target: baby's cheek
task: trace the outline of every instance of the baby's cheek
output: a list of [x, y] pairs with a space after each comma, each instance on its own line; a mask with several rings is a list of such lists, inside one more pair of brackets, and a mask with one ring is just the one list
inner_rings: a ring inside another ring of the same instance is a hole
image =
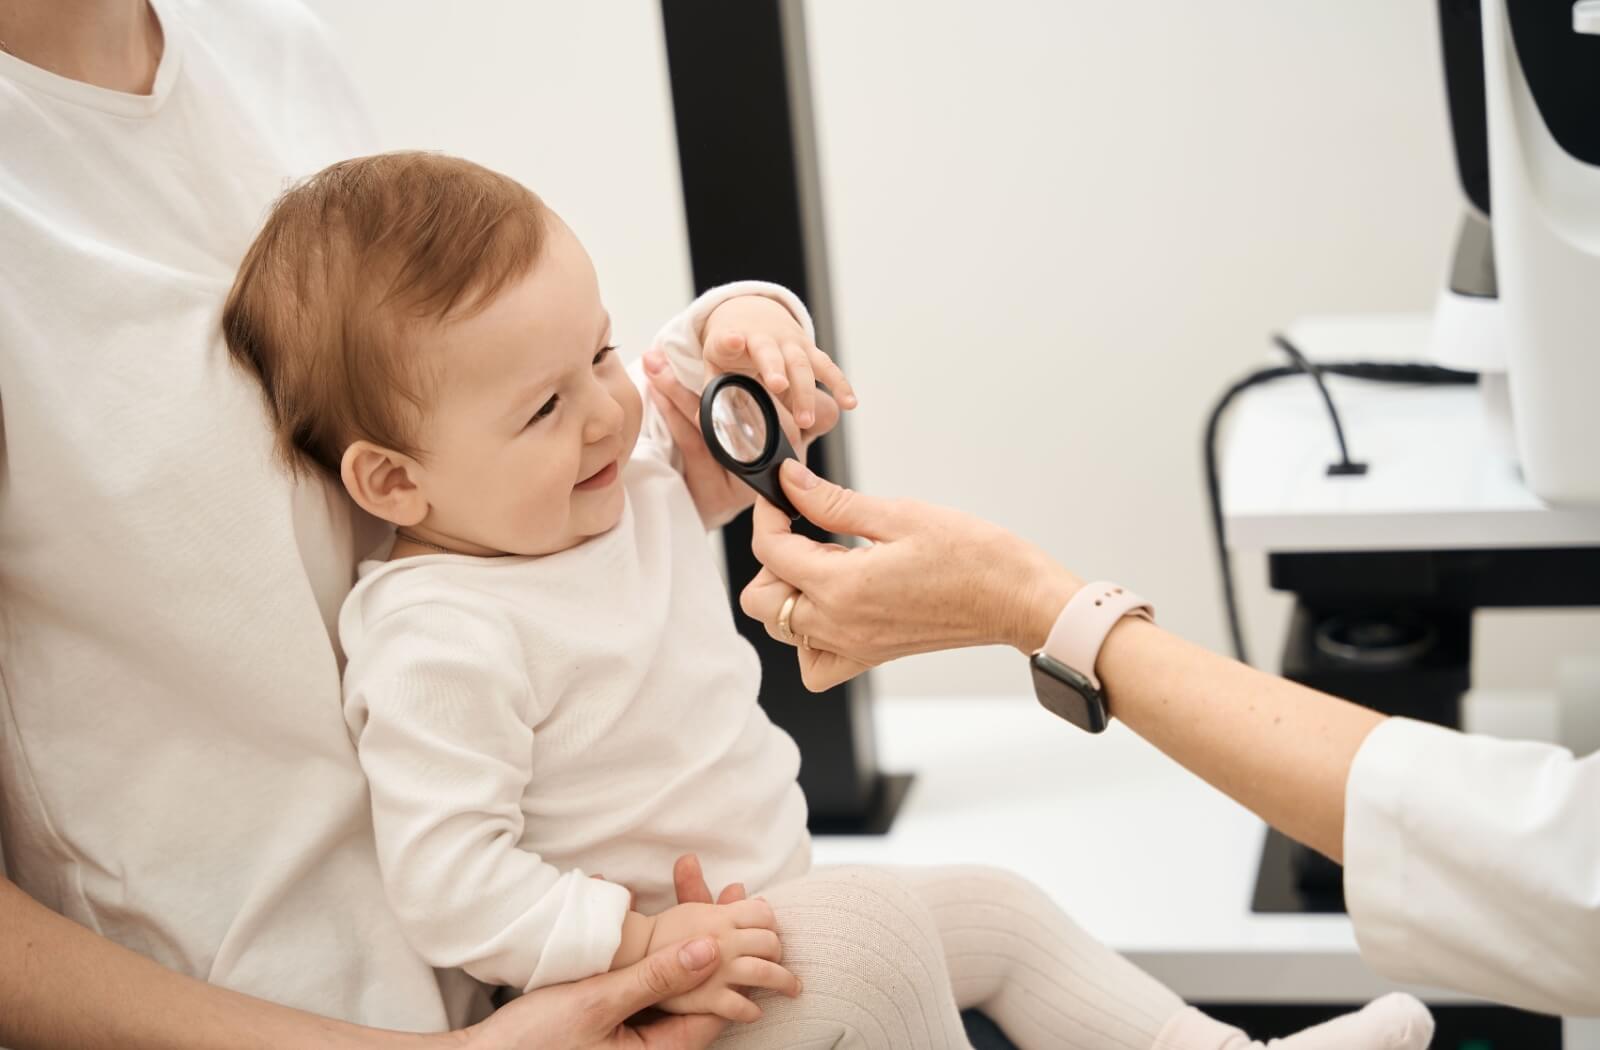
[[624, 377], [621, 387], [614, 395], [624, 410], [623, 443], [623, 460], [629, 459], [636, 444], [641, 430], [643, 406], [641, 394], [631, 381]]
[[573, 477], [577, 469], [576, 463], [559, 463], [545, 459], [528, 465], [529, 469], [521, 473], [521, 484], [505, 486], [503, 498], [510, 504], [512, 515], [523, 527], [537, 534], [541, 542], [550, 542], [556, 533], [564, 529], [572, 496]]

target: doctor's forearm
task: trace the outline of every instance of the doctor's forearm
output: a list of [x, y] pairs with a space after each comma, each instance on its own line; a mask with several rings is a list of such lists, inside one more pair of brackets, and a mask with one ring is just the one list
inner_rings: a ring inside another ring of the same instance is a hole
[[1144, 621], [1129, 618], [1111, 632], [1096, 663], [1114, 716], [1194, 773], [1251, 810], [1285, 834], [1337, 860], [1342, 860], [1346, 785], [1353, 760], [1368, 734], [1384, 719], [1378, 713], [1254, 669], [1201, 648]]
[[8, 881], [0, 877], [0, 957], [8, 961], [0, 970], [0, 1045], [19, 1050], [63, 1046], [125, 1050], [183, 1050], [225, 1046], [241, 1048], [311, 1047], [332, 1050], [397, 1050], [444, 1045], [449, 1036], [416, 1036], [364, 1028], [296, 1011], [175, 973], [41, 906]]

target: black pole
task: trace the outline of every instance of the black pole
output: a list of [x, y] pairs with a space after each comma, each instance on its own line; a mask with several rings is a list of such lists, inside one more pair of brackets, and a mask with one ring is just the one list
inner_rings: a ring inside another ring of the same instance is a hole
[[[697, 292], [727, 281], [750, 278], [773, 281], [792, 289], [812, 310], [819, 344], [843, 364], [832, 325], [800, 5], [782, 0], [662, 0], [662, 10], [693, 275]], [[760, 569], [750, 552], [750, 522], [747, 514], [724, 529], [731, 598], [741, 633], [754, 645], [764, 665], [761, 702], [774, 722], [794, 736], [802, 753], [801, 783], [810, 804], [812, 829], [823, 834], [886, 831], [909, 778], [885, 776], [877, 769], [867, 676], [820, 694], [809, 693], [801, 682], [793, 648], [776, 642], [737, 608], [737, 593]], [[848, 484], [842, 428], [812, 446], [807, 459], [817, 473]], [[818, 539], [831, 538], [815, 529], [807, 530]]]

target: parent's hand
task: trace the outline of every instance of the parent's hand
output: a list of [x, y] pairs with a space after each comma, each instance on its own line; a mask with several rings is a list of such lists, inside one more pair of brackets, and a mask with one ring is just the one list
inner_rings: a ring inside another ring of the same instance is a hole
[[745, 900], [747, 896], [744, 883], [733, 883], [725, 886], [714, 902], [697, 855], [687, 854], [677, 858], [674, 869], [674, 886], [678, 903], [727, 904]]
[[[627, 968], [577, 982], [540, 989], [508, 1004], [486, 1021], [466, 1031], [465, 1050], [701, 1050], [715, 1040], [727, 1023], [720, 1018], [707, 1015], [635, 1017], [666, 999], [694, 989], [715, 973], [720, 951], [715, 939], [707, 937], [668, 947]], [[674, 881], [679, 903], [714, 903], [697, 857], [691, 854], [680, 857], [674, 867]], [[722, 905], [746, 899], [742, 883], [726, 886], [715, 902]]]
[[974, 645], [1008, 644], [1028, 653], [1041, 647], [1052, 622], [1082, 582], [1035, 547], [996, 525], [950, 509], [916, 501], [876, 499], [822, 480], [799, 463], [784, 462], [780, 479], [793, 505], [810, 521], [835, 534], [861, 536], [872, 544], [850, 548], [816, 542], [792, 531], [788, 517], [764, 500], [757, 502], [752, 549], [765, 568], [741, 593], [741, 606], [772, 633], [786, 598], [799, 592], [789, 622], [799, 648], [802, 677], [807, 687], [819, 692], [887, 660], [912, 654]]
[[702, 1050], [714, 1041], [725, 1025], [719, 1018], [703, 1016], [663, 1016], [631, 1027], [628, 1019], [661, 1001], [692, 990], [716, 972], [720, 952], [714, 938], [699, 938], [656, 951], [633, 966], [576, 982], [542, 988], [516, 999], [464, 1033], [464, 1050]]

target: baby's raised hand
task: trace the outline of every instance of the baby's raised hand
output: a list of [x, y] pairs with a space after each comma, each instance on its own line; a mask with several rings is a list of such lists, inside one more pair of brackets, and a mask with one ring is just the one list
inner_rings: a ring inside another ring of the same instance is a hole
[[799, 981], [780, 965], [782, 951], [774, 912], [765, 900], [755, 899], [725, 904], [682, 903], [655, 917], [648, 951], [689, 939], [710, 935], [718, 939], [722, 960], [716, 973], [694, 990], [659, 1003], [661, 1009], [678, 1014], [713, 1014], [730, 1021], [747, 1023], [761, 1018], [760, 1008], [743, 995], [741, 989], [766, 988], [794, 997], [800, 993]]
[[773, 394], [782, 398], [801, 430], [809, 430], [816, 421], [816, 381], [827, 386], [842, 409], [854, 409], [858, 401], [847, 379], [828, 355], [817, 347], [790, 311], [774, 299], [758, 295], [744, 295], [728, 300], [716, 308], [707, 320], [702, 339], [705, 360], [711, 373], [739, 372], [755, 376]]

